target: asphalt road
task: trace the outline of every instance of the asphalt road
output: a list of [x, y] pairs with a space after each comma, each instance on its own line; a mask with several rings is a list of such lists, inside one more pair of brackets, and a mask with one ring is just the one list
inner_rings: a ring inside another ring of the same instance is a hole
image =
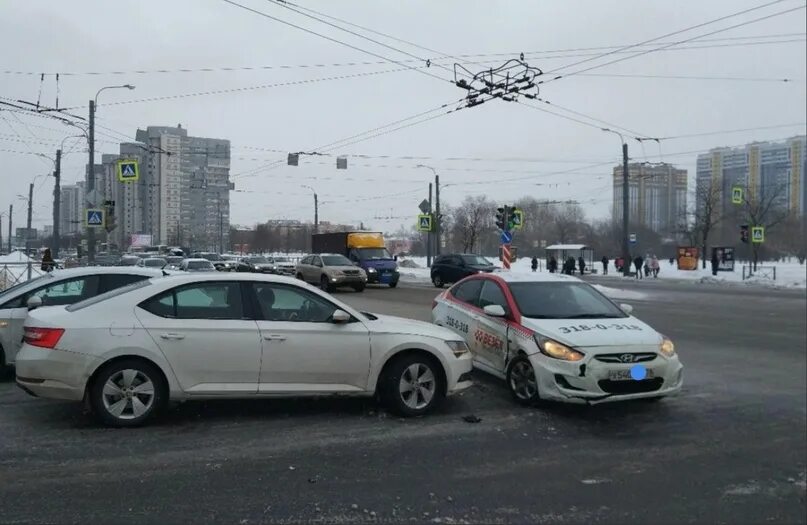
[[[101, 429], [77, 405], [30, 398], [8, 382], [0, 383], [0, 523], [263, 523], [267, 522], [600, 523], [805, 523], [807, 468], [806, 293], [645, 281], [600, 280], [630, 298], [635, 314], [675, 340], [686, 370], [683, 394], [656, 404], [632, 403], [573, 408], [526, 409], [513, 404], [503, 384], [480, 373], [473, 388], [450, 400], [436, 415], [406, 421], [388, 415], [370, 400], [336, 400], [185, 403], [151, 426], [132, 430]], [[434, 288], [403, 285], [396, 290], [369, 288], [363, 294], [345, 293], [338, 297], [362, 309], [428, 320]], [[473, 414], [482, 421], [467, 423], [462, 417]]]

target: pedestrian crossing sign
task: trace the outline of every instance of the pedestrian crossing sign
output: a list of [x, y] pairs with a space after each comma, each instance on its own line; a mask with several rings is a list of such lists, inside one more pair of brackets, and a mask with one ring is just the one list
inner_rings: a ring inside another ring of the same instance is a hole
[[764, 226], [755, 226], [751, 228], [751, 239], [752, 243], [764, 243]]
[[117, 163], [118, 180], [121, 182], [136, 182], [139, 178], [139, 168], [138, 161], [133, 159], [127, 159], [123, 160], [119, 160]]
[[105, 224], [105, 211], [102, 209], [86, 209], [85, 218], [85, 223], [88, 228], [103, 227]]
[[744, 196], [743, 188], [738, 186], [732, 187], [732, 204], [742, 204]]
[[428, 214], [419, 214], [418, 217], [418, 225], [417, 230], [423, 232], [431, 232], [433, 228], [432, 227], [432, 216]]

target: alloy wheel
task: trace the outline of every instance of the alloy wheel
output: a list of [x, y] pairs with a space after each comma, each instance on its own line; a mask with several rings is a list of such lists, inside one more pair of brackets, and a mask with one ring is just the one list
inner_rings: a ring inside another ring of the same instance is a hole
[[533, 369], [531, 365], [528, 361], [524, 360], [515, 364], [510, 375], [510, 387], [514, 394], [521, 400], [528, 401], [535, 398], [538, 390], [537, 383]]
[[150, 411], [155, 401], [155, 387], [151, 379], [142, 371], [134, 369], [124, 369], [116, 372], [109, 377], [104, 385], [102, 393], [103, 405], [109, 414], [119, 419], [135, 419]]
[[423, 363], [414, 363], [405, 369], [401, 377], [399, 384], [399, 393], [403, 402], [411, 409], [419, 410], [429, 405], [434, 397], [437, 388], [437, 384], [434, 374], [429, 366]]

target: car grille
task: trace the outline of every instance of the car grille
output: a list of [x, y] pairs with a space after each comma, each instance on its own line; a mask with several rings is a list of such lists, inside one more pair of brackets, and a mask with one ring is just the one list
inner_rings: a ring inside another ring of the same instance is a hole
[[631, 353], [602, 354], [596, 355], [595, 359], [602, 362], [609, 363], [629, 364], [650, 361], [656, 358], [656, 354], [651, 352], [639, 353]]
[[650, 392], [656, 391], [660, 389], [663, 383], [663, 378], [652, 378], [654, 379], [621, 381], [603, 380], [598, 381], [598, 386], [604, 391], [610, 394], [630, 394]]
[[351, 276], [359, 275], [359, 270], [344, 270], [343, 274]]

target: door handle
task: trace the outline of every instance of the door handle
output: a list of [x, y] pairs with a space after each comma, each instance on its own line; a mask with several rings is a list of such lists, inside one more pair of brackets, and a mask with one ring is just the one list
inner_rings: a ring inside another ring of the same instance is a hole
[[185, 334], [173, 333], [163, 333], [159, 335], [162, 339], [169, 340], [181, 340], [185, 338]]
[[269, 334], [271, 335], [266, 335], [262, 338], [265, 340], [274, 341], [284, 341], [286, 340], [286, 336], [274, 334]]

